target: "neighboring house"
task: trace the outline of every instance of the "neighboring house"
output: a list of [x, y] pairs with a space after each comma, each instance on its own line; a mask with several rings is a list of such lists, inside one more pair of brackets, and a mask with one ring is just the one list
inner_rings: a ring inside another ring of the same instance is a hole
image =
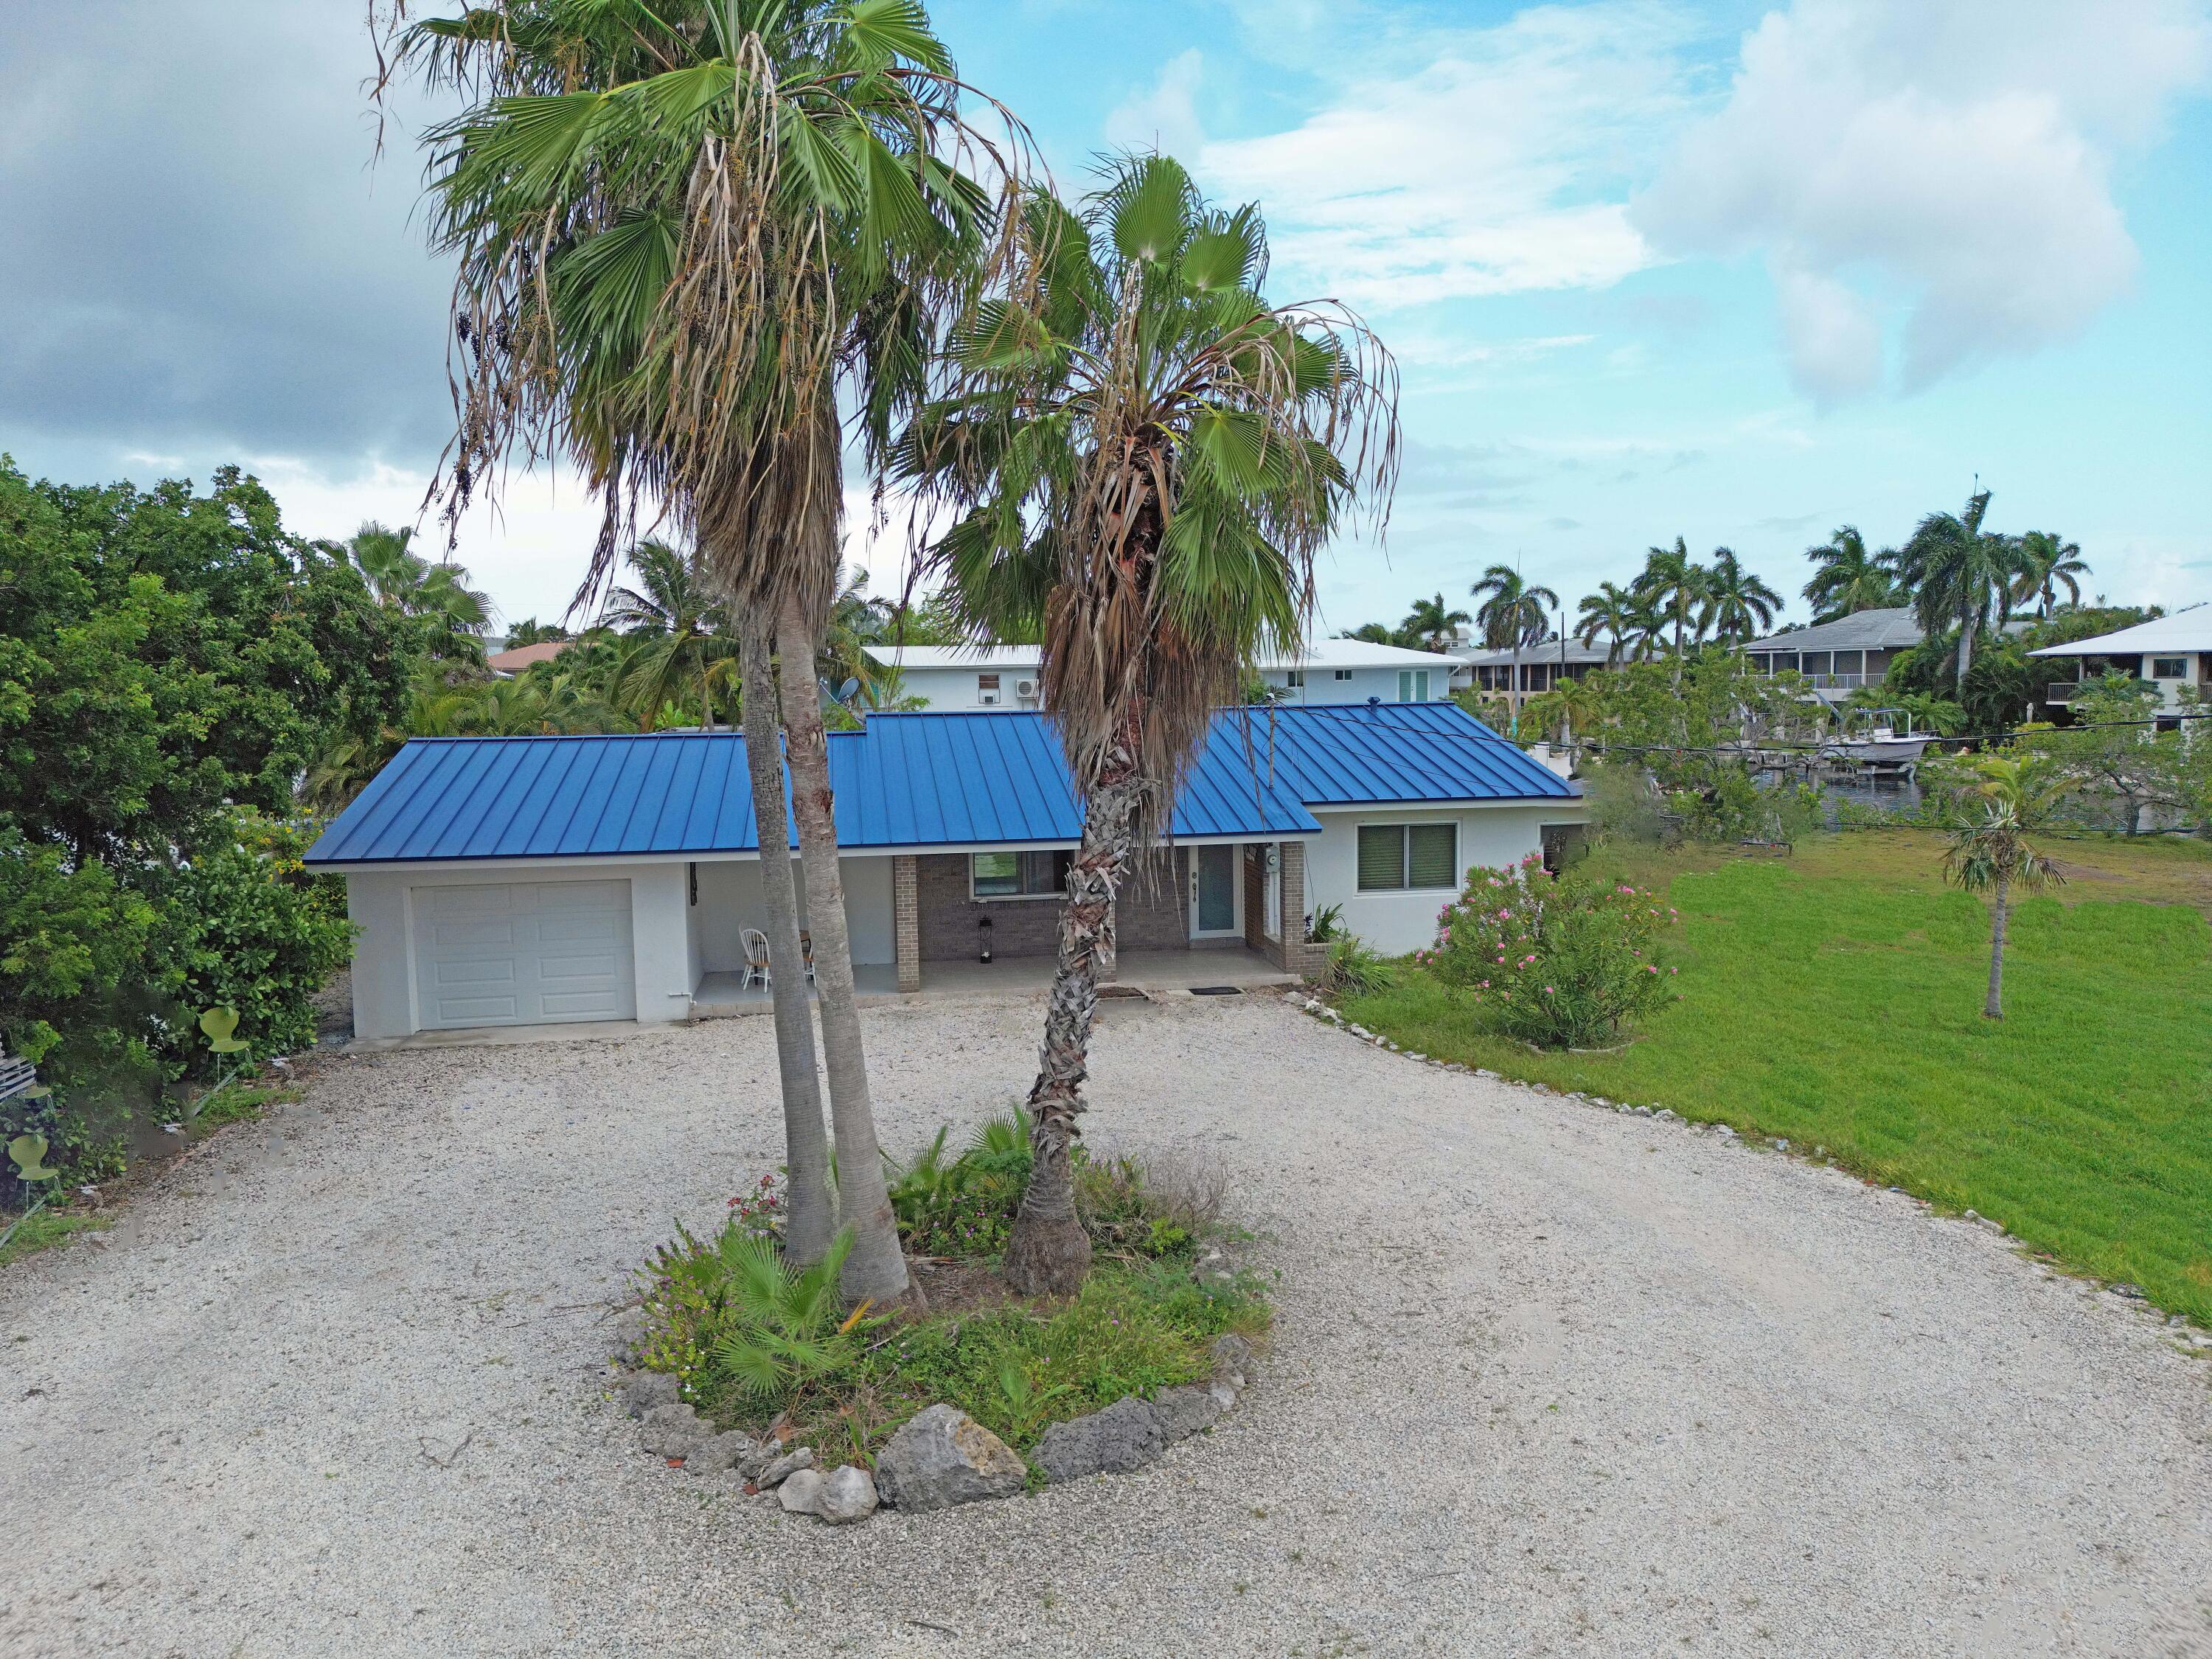
[[511, 678], [539, 663], [554, 660], [573, 644], [574, 641], [552, 641], [541, 642], [491, 653], [486, 659], [486, 665], [495, 674], [503, 678]]
[[[1607, 666], [1610, 645], [1587, 646], [1574, 639], [1554, 639], [1522, 647], [1518, 652], [1474, 646], [1455, 647], [1452, 653], [1459, 665], [1454, 686], [1504, 697], [1516, 704], [1528, 697], [1551, 690], [1564, 680], [1581, 681], [1591, 672]], [[1516, 656], [1519, 672], [1517, 688], [1515, 674]], [[1625, 647], [1617, 660], [1628, 659]]]
[[[2028, 653], [2038, 658], [2073, 659], [2074, 678], [2047, 685], [2042, 701], [2062, 707], [2074, 700], [2081, 672], [2094, 676], [2109, 666], [2155, 684], [2164, 709], [2179, 710], [2183, 686], [2202, 689], [2212, 682], [2212, 606], [2200, 605], [2104, 635], [2040, 649]], [[2054, 670], [2068, 665], [2052, 664]]]
[[[679, 1020], [744, 970], [743, 929], [764, 927], [750, 792], [740, 733], [410, 740], [307, 854], [317, 871], [345, 874], [356, 939], [353, 981], [356, 1035], [385, 1038], [425, 1030], [605, 1019]], [[1305, 926], [1315, 908], [1335, 903], [1347, 928], [1391, 953], [1424, 946], [1470, 865], [1506, 866], [1544, 848], [1546, 828], [1582, 822], [1579, 792], [1448, 702], [1403, 706], [1224, 710], [1180, 794], [1170, 843], [1156, 848], [1119, 899], [1120, 947], [1128, 952], [1243, 945], [1293, 975], [1315, 965]], [[1081, 823], [1056, 734], [1034, 713], [882, 714], [829, 739], [853, 957], [865, 988], [920, 990], [933, 963], [975, 962], [987, 939], [994, 959], [1052, 957], [1057, 948], [1058, 896]]]
[[1823, 702], [1838, 702], [1861, 686], [1879, 686], [1899, 653], [1920, 643], [1923, 635], [1911, 606], [1863, 610], [1833, 621], [1750, 641], [1744, 648], [1755, 669], [1763, 674], [1792, 671], [1804, 675]]
[[[1327, 640], [1310, 642], [1299, 655], [1273, 657], [1259, 664], [1258, 678], [1280, 693], [1279, 702], [1286, 706], [1421, 702], [1448, 700], [1456, 661], [1447, 655], [1358, 641]], [[899, 669], [901, 692], [923, 700], [930, 712], [945, 713], [993, 708], [1035, 709], [1039, 706], [1040, 651], [1035, 645], [937, 646], [872, 646], [870, 654], [884, 665]]]

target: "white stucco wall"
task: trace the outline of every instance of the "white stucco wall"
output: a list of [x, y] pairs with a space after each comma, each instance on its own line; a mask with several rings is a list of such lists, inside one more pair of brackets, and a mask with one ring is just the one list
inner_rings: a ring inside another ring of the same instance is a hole
[[[1400, 702], [1399, 670], [1395, 667], [1354, 667], [1345, 671], [1351, 678], [1339, 680], [1336, 669], [1322, 666], [1304, 669], [1305, 684], [1301, 688], [1289, 688], [1285, 700], [1293, 707], [1364, 702], [1371, 696], [1386, 704]], [[1437, 665], [1430, 670], [1429, 701], [1449, 700], [1450, 670], [1448, 665]], [[1269, 686], [1285, 687], [1289, 672], [1282, 670], [1266, 670], [1258, 677]]]
[[[702, 963], [706, 972], [737, 972], [744, 966], [740, 930], [748, 925], [767, 932], [757, 860], [702, 861], [699, 866], [701, 901], [698, 911], [702, 943]], [[853, 961], [857, 964], [891, 964], [896, 957], [890, 857], [848, 855], [840, 860]], [[793, 860], [793, 874], [800, 892], [801, 927], [807, 927], [804, 884], [798, 860]]]
[[701, 971], [688, 899], [687, 866], [683, 863], [631, 864], [586, 860], [493, 866], [465, 865], [446, 869], [356, 871], [347, 877], [349, 915], [359, 931], [355, 948], [352, 984], [356, 1036], [386, 1038], [411, 1034], [420, 1024], [413, 943], [413, 892], [426, 887], [571, 879], [628, 880], [631, 884], [633, 951], [637, 1018], [643, 1023], [684, 1019]]
[[1458, 888], [1362, 893], [1357, 884], [1358, 825], [1452, 822], [1458, 826], [1456, 866], [1460, 880], [1472, 865], [1501, 868], [1540, 850], [1542, 825], [1582, 822], [1583, 808], [1579, 801], [1551, 804], [1516, 804], [1453, 809], [1376, 808], [1350, 811], [1315, 810], [1323, 831], [1306, 840], [1306, 902], [1310, 910], [1339, 903], [1344, 927], [1377, 950], [1394, 956], [1431, 945], [1438, 914], [1455, 896]]
[[1016, 686], [1023, 680], [1036, 681], [1039, 672], [1036, 665], [1019, 668], [980, 669], [972, 665], [926, 669], [908, 667], [901, 672], [901, 690], [904, 695], [925, 699], [928, 711], [942, 713], [986, 708], [979, 700], [978, 675], [995, 671], [1000, 681], [1000, 701], [993, 708], [1007, 710], [1036, 710], [1039, 705], [1035, 699], [1024, 700], [1016, 696]]

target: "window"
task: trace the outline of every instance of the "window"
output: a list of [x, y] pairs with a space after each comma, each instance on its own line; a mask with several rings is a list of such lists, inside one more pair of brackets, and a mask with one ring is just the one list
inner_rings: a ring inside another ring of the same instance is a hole
[[1430, 700], [1430, 670], [1401, 670], [1398, 678], [1399, 689], [1398, 702], [1404, 702]]
[[1000, 702], [1000, 676], [996, 673], [988, 673], [977, 676], [977, 699], [979, 705], [995, 706]]
[[1069, 850], [981, 852], [971, 855], [971, 894], [977, 900], [1054, 897], [1063, 893], [1073, 854]]
[[2187, 659], [2181, 657], [2154, 658], [2152, 665], [2152, 678], [2160, 679], [2186, 679], [2190, 677]]
[[1443, 823], [1361, 825], [1358, 831], [1357, 887], [1362, 892], [1416, 890], [1454, 890], [1457, 885], [1456, 826], [1449, 822]]
[[1341, 683], [1350, 682], [1353, 677], [1353, 672], [1347, 668], [1340, 668], [1334, 671], [1334, 677], [1336, 681]]
[[1286, 671], [1285, 684], [1291, 689], [1303, 689], [1307, 684], [1304, 671]]

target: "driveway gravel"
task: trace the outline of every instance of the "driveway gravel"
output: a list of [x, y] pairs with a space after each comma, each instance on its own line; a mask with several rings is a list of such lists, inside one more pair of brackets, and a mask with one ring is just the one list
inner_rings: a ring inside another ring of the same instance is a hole
[[[744, 1655], [2212, 1654], [2212, 1364], [2184, 1356], [2150, 1314], [2035, 1267], [1986, 1231], [1771, 1152], [1379, 1052], [1266, 997], [1111, 1005], [1097, 1043], [1091, 1135], [1101, 1148], [1213, 1147], [1237, 1170], [1240, 1214], [1283, 1278], [1273, 1354], [1235, 1413], [1151, 1468], [1000, 1504], [831, 1530], [654, 1465], [605, 1391], [605, 1325], [634, 1264], [682, 1218], [702, 1225], [780, 1151], [770, 1023], [744, 1018], [632, 1036], [323, 1059], [303, 1102], [222, 1133], [134, 1200], [105, 1246], [78, 1243], [0, 1274], [0, 1653], [177, 1655], [687, 1653]], [[894, 1149], [1005, 1104], [1026, 1085], [1039, 1017], [1035, 1002], [886, 1008], [866, 1016], [881, 1116]]]

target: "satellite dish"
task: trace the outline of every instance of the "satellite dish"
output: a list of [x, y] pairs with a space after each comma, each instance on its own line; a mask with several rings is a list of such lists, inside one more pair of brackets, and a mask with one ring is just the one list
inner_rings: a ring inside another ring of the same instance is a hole
[[836, 695], [839, 702], [848, 702], [860, 688], [860, 680], [856, 678], [848, 678]]

